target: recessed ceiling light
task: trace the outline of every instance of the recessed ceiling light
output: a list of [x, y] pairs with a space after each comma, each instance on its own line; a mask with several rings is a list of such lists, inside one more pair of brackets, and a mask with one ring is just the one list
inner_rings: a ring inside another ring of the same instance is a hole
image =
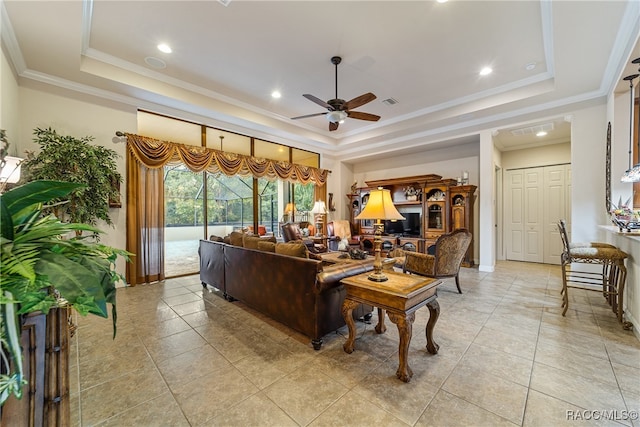
[[525, 69], [528, 71], [531, 71], [535, 69], [537, 65], [535, 62], [532, 62], [525, 65]]
[[537, 138], [538, 137], [542, 137], [547, 135], [547, 132], [545, 131], [540, 131], [536, 133]]
[[437, 0], [438, 3], [445, 3], [449, 0]]
[[491, 74], [493, 70], [489, 67], [483, 67], [479, 73], [481, 76], [485, 76]]
[[271, 93], [272, 98], [278, 99], [281, 98], [281, 93], [278, 91], [276, 90]]
[[161, 52], [166, 53], [171, 53], [172, 51], [171, 47], [169, 45], [162, 43], [160, 44], [158, 44], [157, 47]]

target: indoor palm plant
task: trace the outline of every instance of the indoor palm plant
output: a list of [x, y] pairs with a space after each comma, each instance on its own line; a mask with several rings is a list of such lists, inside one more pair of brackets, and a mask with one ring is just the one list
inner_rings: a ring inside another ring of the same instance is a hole
[[[65, 222], [50, 212], [63, 212], [71, 195], [85, 189], [86, 184], [46, 180], [37, 180], [22, 185], [0, 194], [0, 395], [0, 407], [12, 395], [21, 398], [24, 381], [23, 374], [23, 359], [20, 337], [23, 317], [32, 313], [48, 313], [51, 309], [72, 308], [82, 315], [90, 313], [106, 318], [110, 315], [107, 308], [110, 303], [114, 335], [116, 331], [116, 284], [124, 278], [114, 270], [116, 259], [121, 256], [128, 260], [130, 253], [101, 244], [96, 237], [102, 232], [92, 225], [79, 222]], [[6, 153], [7, 141], [3, 140], [2, 158]], [[103, 194], [102, 202], [106, 207], [108, 195]]]
[[129, 257], [127, 252], [99, 244], [90, 236], [78, 236], [77, 232], [101, 233], [94, 226], [77, 223], [64, 223], [52, 215], [42, 215], [47, 202], [66, 196], [80, 184], [49, 181], [34, 181], [8, 191], [0, 196], [1, 232], [1, 255], [0, 278], [2, 285], [0, 304], [2, 308], [2, 326], [1, 331], [3, 371], [0, 378], [0, 402], [4, 402], [12, 392], [20, 398], [22, 387], [22, 359], [19, 341], [20, 331], [20, 315], [37, 311], [46, 313], [52, 308], [62, 306], [72, 307], [82, 315], [90, 313], [108, 318], [107, 304], [110, 304], [115, 336], [116, 316], [115, 286], [118, 281], [124, 279], [113, 269], [117, 256]]

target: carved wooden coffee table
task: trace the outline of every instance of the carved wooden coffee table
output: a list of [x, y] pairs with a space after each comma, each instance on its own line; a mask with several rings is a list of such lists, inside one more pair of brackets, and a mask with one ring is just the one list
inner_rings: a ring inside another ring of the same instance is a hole
[[412, 333], [412, 325], [415, 319], [415, 311], [426, 305], [431, 313], [426, 326], [427, 350], [432, 354], [437, 354], [439, 346], [433, 339], [433, 331], [438, 318], [440, 310], [437, 298], [437, 287], [441, 282], [435, 279], [393, 272], [384, 272], [388, 279], [384, 282], [377, 282], [368, 280], [369, 272], [347, 278], [341, 281], [346, 290], [346, 296], [341, 311], [349, 330], [349, 336], [343, 347], [345, 352], [350, 353], [354, 352], [354, 344], [356, 333], [352, 310], [361, 303], [372, 305], [378, 308], [378, 323], [375, 328], [376, 332], [380, 334], [386, 331], [384, 320], [386, 311], [391, 321], [396, 324], [399, 332], [399, 366], [395, 375], [404, 382], [409, 382], [413, 374], [408, 362], [408, 351]]

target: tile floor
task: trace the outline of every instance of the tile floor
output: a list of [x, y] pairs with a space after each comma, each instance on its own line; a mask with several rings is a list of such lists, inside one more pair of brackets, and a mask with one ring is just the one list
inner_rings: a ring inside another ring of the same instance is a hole
[[446, 280], [439, 290], [441, 313], [434, 335], [441, 349], [436, 356], [426, 352], [424, 330], [428, 316], [427, 308], [417, 311], [408, 361], [415, 375], [409, 384], [396, 380], [398, 333], [392, 323], [384, 335], [374, 333], [375, 314], [371, 325], [359, 322], [355, 353], [348, 355], [342, 349], [347, 327], [325, 337], [323, 348], [315, 352], [307, 339], [236, 302], [228, 303], [216, 292], [203, 291], [197, 275], [118, 290], [118, 338], [111, 340], [111, 321], [92, 316], [78, 319], [79, 328], [72, 342], [72, 425], [91, 426], [496, 426], [640, 425], [636, 418], [640, 403], [640, 342], [630, 331], [624, 331], [599, 293], [570, 289], [571, 304], [566, 319], [560, 315], [560, 270], [555, 266], [501, 261], [493, 273], [482, 273], [475, 269], [461, 269], [462, 296], [456, 293], [454, 283]]

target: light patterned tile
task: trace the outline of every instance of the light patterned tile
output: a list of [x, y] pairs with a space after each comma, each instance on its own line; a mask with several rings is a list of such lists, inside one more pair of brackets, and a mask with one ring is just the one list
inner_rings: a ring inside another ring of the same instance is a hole
[[296, 371], [280, 379], [264, 390], [265, 395], [274, 402], [282, 409], [295, 421], [301, 425], [306, 425], [319, 415], [346, 393], [348, 389], [322, 372], [307, 367]]
[[511, 381], [495, 376], [489, 371], [459, 364], [454, 370], [442, 387], [443, 390], [500, 416], [516, 424], [521, 424], [523, 415], [528, 388]]
[[101, 427], [140, 426], [158, 426], [162, 425], [179, 427], [183, 426], [188, 427], [189, 424], [171, 393], [166, 392], [161, 395], [145, 402], [141, 403], [136, 406], [118, 414], [99, 424], [97, 426]]
[[409, 425], [394, 416], [388, 412], [372, 403], [362, 399], [360, 396], [353, 392], [349, 392], [342, 397], [310, 423], [308, 427], [327, 427], [342, 426], [346, 427], [371, 426], [400, 427], [408, 427]]
[[479, 407], [445, 391], [440, 390], [433, 399], [415, 425], [415, 427], [437, 427], [441, 426], [456, 427], [465, 427], [469, 426], [480, 427], [514, 427], [518, 425], [511, 422], [491, 412]]
[[621, 411], [626, 408], [620, 391], [617, 386], [602, 382], [574, 373], [567, 372], [553, 367], [538, 363], [534, 363], [534, 366], [530, 388], [539, 392], [567, 402], [572, 405], [587, 409], [603, 408]]

